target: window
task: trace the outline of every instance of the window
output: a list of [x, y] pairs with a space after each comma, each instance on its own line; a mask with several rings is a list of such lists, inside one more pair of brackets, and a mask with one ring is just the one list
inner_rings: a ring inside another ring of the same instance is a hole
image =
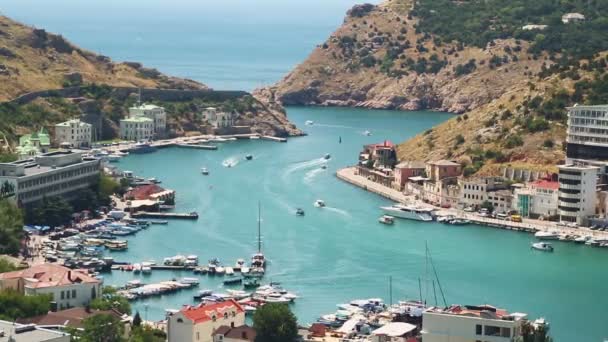
[[224, 319], [228, 319], [228, 313], [224, 313], [223, 317], [224, 315]]
[[510, 328], [502, 327], [501, 330], [501, 336], [504, 337], [511, 337], [511, 330]]
[[70, 292], [68, 289], [66, 292], [66, 298], [69, 299], [70, 299]]
[[76, 298], [76, 290], [72, 290], [72, 298]]
[[199, 340], [200, 340], [200, 334], [198, 331], [196, 334], [196, 339]]
[[500, 336], [501, 328], [496, 326], [492, 326], [486, 325], [484, 328], [484, 335], [487, 336]]
[[476, 325], [476, 335], [481, 335], [482, 333], [482, 325], [478, 325], [480, 324]]
[[177, 321], [177, 323], [183, 323], [183, 319], [182, 318], [178, 318]]
[[60, 296], [61, 300], [65, 299], [65, 295], [64, 291], [61, 291]]

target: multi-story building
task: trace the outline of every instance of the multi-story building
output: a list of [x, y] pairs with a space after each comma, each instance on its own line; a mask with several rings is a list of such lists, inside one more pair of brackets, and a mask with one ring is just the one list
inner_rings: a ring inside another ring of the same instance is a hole
[[562, 222], [575, 222], [579, 224], [583, 224], [587, 221], [588, 217], [595, 214], [595, 210], [597, 197], [596, 192], [599, 167], [569, 164], [559, 166], [558, 213]]
[[371, 167], [378, 169], [393, 169], [397, 161], [395, 146], [391, 141], [385, 140], [384, 142], [380, 143], [364, 145], [363, 150], [359, 155], [359, 164], [364, 166]]
[[426, 164], [426, 173], [428, 178], [433, 181], [442, 180], [446, 178], [454, 178], [460, 176], [462, 172], [462, 168], [460, 164], [452, 161], [446, 160], [440, 160], [438, 161], [431, 161]]
[[219, 111], [214, 107], [207, 107], [203, 112], [203, 120], [205, 120], [211, 125], [215, 128], [224, 128], [234, 126], [235, 116], [233, 112], [227, 112]]
[[576, 105], [568, 108], [567, 153], [568, 162], [572, 162], [578, 159], [587, 160], [591, 160], [608, 161], [608, 105], [584, 106], [580, 105]]
[[101, 295], [101, 286], [102, 282], [98, 279], [78, 271], [70, 269], [66, 267], [54, 264], [42, 264], [22, 270], [0, 274], [0, 290], [11, 289], [27, 296], [31, 295], [50, 294], [52, 298], [52, 302], [56, 308], [62, 310], [68, 308], [88, 305], [94, 299]]
[[504, 310], [487, 305], [479, 306], [462, 306], [456, 305], [445, 309], [441, 308], [432, 308], [424, 311], [423, 315], [421, 335], [422, 335], [422, 342], [443, 342], [447, 341], [456, 342], [477, 342], [481, 341], [496, 342], [508, 342], [515, 341], [517, 337], [521, 336], [523, 323], [526, 322], [527, 315], [522, 313], [514, 313], [510, 314]]
[[461, 182], [460, 204], [464, 207], [479, 207], [485, 202], [489, 202], [494, 207], [496, 212], [507, 213], [511, 208], [513, 196], [507, 185], [501, 177], [482, 177], [480, 178], [466, 179]]
[[227, 326], [231, 328], [242, 326], [245, 324], [245, 313], [243, 308], [235, 301], [231, 299], [226, 301], [212, 304], [201, 304], [197, 306], [188, 306], [183, 308], [179, 311], [170, 314], [167, 318], [167, 322], [168, 342], [213, 342], [213, 333], [222, 326]]
[[147, 117], [141, 116], [134, 116], [136, 117], [131, 117], [120, 120], [120, 138], [124, 140], [135, 141], [148, 141], [154, 138], [155, 134], [154, 124], [154, 120]]
[[13, 200], [20, 206], [26, 206], [41, 200], [45, 197], [60, 196], [69, 198], [81, 190], [94, 184], [99, 180], [100, 170], [100, 160], [95, 158], [83, 158], [82, 152], [66, 151], [57, 151], [39, 155], [32, 159], [22, 160], [9, 163], [0, 163], [0, 198], [7, 198]]
[[527, 217], [539, 217], [550, 218], [558, 215], [558, 198], [559, 182], [548, 179], [541, 179], [527, 184], [527, 186], [515, 189], [514, 194], [513, 208], [522, 216]]
[[90, 147], [92, 140], [92, 125], [81, 121], [80, 119], [72, 119], [55, 125], [55, 138], [57, 146], [68, 146], [77, 148], [86, 147]]
[[425, 172], [426, 166], [424, 162], [418, 161], [403, 161], [396, 165], [394, 169], [394, 187], [401, 191], [405, 188], [405, 184], [408, 182], [410, 177], [424, 176]]
[[71, 335], [67, 333], [44, 328], [34, 325], [27, 324], [27, 325], [18, 323], [0, 320], [0, 341], [5, 342], [71, 342]]
[[167, 120], [165, 109], [162, 107], [150, 104], [143, 104], [129, 108], [129, 115], [131, 118], [140, 117], [144, 117], [153, 120], [153, 130], [155, 138], [159, 138], [164, 137], [166, 132]]

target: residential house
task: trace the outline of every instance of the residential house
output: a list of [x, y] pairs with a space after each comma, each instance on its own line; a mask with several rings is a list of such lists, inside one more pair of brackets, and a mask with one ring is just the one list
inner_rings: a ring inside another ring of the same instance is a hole
[[68, 308], [88, 305], [94, 299], [98, 297], [101, 293], [101, 289], [102, 281], [82, 272], [58, 265], [49, 263], [33, 266], [27, 269], [0, 274], [0, 290], [11, 289], [25, 295], [30, 295], [51, 294], [53, 306], [61, 310]]
[[28, 324], [27, 325], [6, 321], [0, 320], [0, 342], [70, 342], [71, 338], [70, 334], [63, 332], [56, 331]]
[[446, 178], [454, 178], [459, 177], [462, 173], [462, 168], [460, 164], [452, 161], [446, 160], [435, 161], [427, 162], [426, 167], [426, 172], [427, 176], [431, 181], [435, 181], [442, 180]]
[[131, 318], [127, 315], [121, 313], [114, 309], [108, 310], [93, 310], [87, 307], [75, 307], [69, 309], [53, 312], [48, 312], [47, 314], [31, 317], [17, 319], [17, 323], [24, 324], [34, 324], [42, 328], [65, 331], [67, 329], [77, 329], [82, 330], [84, 327], [84, 320], [98, 314], [102, 314], [111, 315], [122, 323], [127, 334], [131, 326]]
[[549, 26], [545, 25], [529, 24], [528, 25], [524, 25], [522, 28], [522, 30], [529, 30], [527, 31], [534, 30], [543, 30], [547, 28]]
[[385, 140], [384, 142], [375, 144], [364, 145], [363, 150], [359, 156], [359, 164], [368, 168], [383, 169], [393, 169], [397, 161], [395, 146], [391, 141]]
[[152, 130], [154, 138], [161, 138], [165, 136], [166, 132], [167, 120], [167, 116], [164, 108], [156, 105], [144, 103], [140, 105], [129, 108], [129, 114], [130, 118], [140, 118], [144, 117], [152, 120]]
[[67, 146], [77, 148], [90, 147], [92, 140], [92, 125], [81, 121], [80, 119], [72, 119], [55, 125], [55, 137], [56, 145], [61, 146]]
[[224, 128], [234, 126], [234, 122], [236, 118], [235, 114], [231, 112], [218, 111], [217, 108], [211, 107], [207, 107], [203, 112], [202, 116], [204, 121], [205, 120], [211, 125], [215, 128]]
[[469, 207], [478, 208], [485, 202], [490, 202], [495, 209], [495, 211], [505, 213], [511, 210], [512, 200], [513, 195], [509, 188], [508, 184], [500, 177], [480, 177], [478, 178], [466, 179], [462, 180], [460, 186], [461, 190], [460, 199], [460, 203], [462, 207]]
[[227, 326], [231, 328], [242, 326], [245, 324], [245, 313], [243, 308], [235, 301], [231, 299], [226, 301], [210, 304], [201, 304], [197, 306], [186, 306], [179, 311], [169, 314], [167, 318], [167, 322], [168, 342], [213, 342], [213, 333], [222, 326]]
[[221, 326], [213, 332], [213, 342], [254, 342], [256, 335], [256, 330], [248, 325], [244, 325], [236, 327], [230, 327], [225, 325]]
[[489, 305], [475, 306], [465, 306], [455, 305], [448, 308], [432, 308], [423, 312], [422, 331], [421, 329], [422, 342], [442, 342], [446, 341], [469, 342], [487, 341], [498, 342], [509, 342], [514, 341], [521, 336], [523, 323], [526, 322], [527, 315], [522, 313], [515, 313], [509, 314], [506, 310], [493, 307]]
[[567, 24], [575, 22], [580, 22], [585, 21], [585, 17], [583, 14], [579, 13], [567, 13], [563, 15], [561, 19], [564, 24]]
[[16, 149], [20, 160], [32, 158], [41, 153], [48, 153], [51, 143], [49, 134], [42, 128], [37, 132], [21, 136], [19, 140], [19, 145]]
[[569, 164], [558, 166], [559, 175], [558, 209], [561, 222], [575, 222], [578, 224], [582, 224], [586, 223], [588, 218], [595, 214], [597, 197], [596, 193], [598, 174], [599, 168], [594, 166]]
[[405, 185], [411, 177], [421, 176], [425, 175], [426, 166], [424, 162], [418, 161], [403, 161], [396, 165], [393, 172], [394, 174], [394, 181], [393, 186], [397, 189], [401, 191], [405, 190]]
[[60, 196], [70, 199], [81, 190], [87, 188], [99, 181], [100, 171], [100, 160], [95, 158], [83, 158], [83, 152], [67, 151], [62, 150], [39, 155], [32, 159], [22, 160], [9, 163], [0, 163], [0, 197], [11, 199], [20, 206], [26, 206], [39, 201], [45, 197]]
[[520, 216], [538, 218], [536, 217], [550, 218], [558, 215], [558, 198], [559, 182], [549, 179], [540, 179], [536, 181], [528, 183], [527, 186], [515, 189], [514, 194], [513, 208], [519, 212]]
[[120, 138], [124, 140], [135, 141], [149, 141], [154, 138], [155, 134], [154, 120], [150, 118], [143, 116], [133, 116], [135, 117], [130, 117], [120, 120]]
[[458, 205], [459, 199], [460, 189], [456, 178], [444, 178], [444, 179], [435, 181], [431, 180], [427, 180], [423, 182], [423, 187], [421, 197], [423, 201], [445, 208], [455, 207]]

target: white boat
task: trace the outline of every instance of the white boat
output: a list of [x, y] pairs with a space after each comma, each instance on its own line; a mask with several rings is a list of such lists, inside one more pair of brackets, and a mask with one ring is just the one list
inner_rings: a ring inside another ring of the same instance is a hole
[[142, 268], [141, 264], [137, 263], [135, 264], [133, 264], [133, 272], [135, 273], [139, 273], [142, 269]]
[[242, 266], [241, 269], [241, 273], [245, 274], [249, 273], [250, 269], [250, 268], [246, 266]]
[[535, 237], [540, 240], [555, 240], [559, 239], [560, 235], [559, 234], [555, 232], [543, 231], [539, 231], [535, 233]]
[[314, 204], [315, 207], [321, 208], [326, 206], [325, 202], [322, 200], [319, 199], [315, 201]]
[[226, 267], [225, 270], [225, 274], [228, 275], [234, 275], [234, 271], [232, 267]]
[[394, 224], [394, 217], [389, 215], [383, 215], [383, 216], [379, 218], [379, 222], [383, 224], [390, 225]]
[[141, 272], [144, 274], [149, 274], [153, 271], [152, 270], [150, 266], [142, 266], [141, 268]]
[[544, 242], [538, 242], [536, 243], [532, 243], [531, 248], [534, 249], [544, 251], [553, 252], [553, 247], [550, 243]]
[[470, 221], [465, 219], [453, 219], [447, 222], [450, 224], [455, 225], [463, 225], [470, 224]]
[[188, 277], [183, 277], [179, 282], [183, 284], [196, 285], [200, 284], [199, 283], [199, 279], [198, 278]]
[[373, 134], [368, 130], [367, 130], [362, 133], [366, 136], [370, 136]]
[[264, 300], [265, 302], [270, 303], [290, 303], [291, 301], [291, 300], [284, 297], [266, 297]]
[[250, 136], [250, 140], [259, 140], [260, 138], [260, 136], [256, 135], [252, 135], [254, 136]]
[[118, 155], [114, 154], [111, 154], [106, 156], [106, 160], [111, 163], [118, 162], [122, 157]]
[[202, 169], [201, 167], [201, 173], [204, 175], [209, 175], [209, 172], [207, 168], [203, 167]]
[[221, 274], [225, 274], [225, 268], [221, 266], [217, 266], [215, 270], [216, 274], [223, 275]]
[[592, 237], [590, 236], [581, 236], [575, 239], [574, 240], [575, 243], [584, 243], [590, 240], [591, 240]]
[[432, 221], [433, 219], [432, 212], [433, 214], [434, 209], [430, 208], [422, 208], [418, 207], [399, 204], [396, 204], [389, 207], [380, 207], [386, 214], [395, 217], [423, 221]]
[[310, 120], [306, 120], [305, 123], [305, 125], [310, 125], [308, 126], [314, 125], [314, 121]]

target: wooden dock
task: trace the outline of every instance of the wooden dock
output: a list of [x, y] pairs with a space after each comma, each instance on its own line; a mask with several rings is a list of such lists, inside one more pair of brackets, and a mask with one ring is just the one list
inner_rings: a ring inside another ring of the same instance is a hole
[[189, 144], [177, 144], [174, 146], [185, 148], [197, 149], [208, 150], [216, 150], [219, 148], [215, 145], [209, 145]]
[[161, 212], [138, 212], [131, 214], [131, 218], [164, 218], [169, 219], [167, 218], [180, 219], [186, 219], [197, 220], [199, 217], [198, 213], [194, 212], [188, 213], [183, 213]]

